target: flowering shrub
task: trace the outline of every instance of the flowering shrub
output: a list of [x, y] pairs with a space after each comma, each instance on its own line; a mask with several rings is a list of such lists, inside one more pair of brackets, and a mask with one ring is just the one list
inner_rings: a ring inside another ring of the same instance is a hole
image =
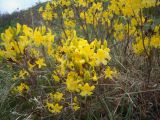
[[[64, 31], [64, 34], [66, 34], [64, 30], [80, 28], [82, 34], [83, 33], [85, 37], [86, 35], [86, 39], [91, 40], [91, 38], [95, 38], [98, 39], [103, 40], [107, 37], [107, 38], [112, 37], [119, 41], [126, 40], [130, 40], [130, 38], [135, 39], [131, 42], [133, 42], [133, 50], [136, 54], [140, 54], [146, 51], [146, 52], [150, 51], [151, 48], [159, 48], [159, 25], [154, 25], [153, 19], [152, 16], [145, 16], [143, 13], [143, 9], [151, 8], [152, 7], [157, 6], [160, 4], [158, 1], [154, 0], [135, 0], [137, 1], [129, 0], [111, 0], [108, 2], [101, 0], [97, 2], [93, 0], [82, 1], [76, 0], [73, 1], [67, 0], [66, 1], [62, 0], [54, 1], [56, 0], [50, 2], [49, 1], [45, 7], [41, 7], [39, 10], [42, 15], [43, 19], [52, 22], [58, 19], [59, 20], [60, 18], [61, 22], [60, 25]], [[146, 26], [152, 26], [151, 30], [152, 29], [154, 34], [148, 35], [146, 37], [145, 33], [147, 29]], [[59, 13], [56, 11], [60, 9]], [[113, 28], [114, 32], [111, 32]]]
[[[113, 0], [107, 1], [101, 0], [97, 1], [93, 0], [52, 0], [43, 7], [38, 8], [40, 13], [47, 26], [51, 23], [56, 23], [54, 27], [51, 28], [43, 26], [34, 28], [34, 29], [24, 25], [17, 24], [17, 27], [10, 27], [1, 34], [0, 55], [15, 71], [15, 76], [14, 74], [13, 79], [17, 85], [11, 91], [13, 95], [28, 96], [30, 97], [27, 99], [34, 98], [41, 100], [41, 109], [48, 111], [51, 113], [57, 114], [68, 109], [75, 111], [79, 110], [81, 107], [81, 99], [94, 95], [94, 93], [100, 81], [111, 79], [115, 76], [116, 72], [109, 64], [112, 59], [110, 55], [110, 50], [107, 44], [123, 42], [126, 43], [126, 48], [131, 44], [133, 52], [139, 55], [145, 55], [149, 57], [152, 49], [160, 49], [160, 25], [153, 25], [152, 18], [148, 18], [143, 14], [143, 10], [160, 4], [160, 3], [155, 0]], [[153, 34], [145, 34], [147, 25], [152, 26]], [[41, 92], [37, 90], [39, 88]]]
[[[115, 32], [115, 37], [117, 40], [121, 40], [126, 38], [123, 33], [125, 32], [128, 36], [129, 40], [132, 36], [134, 40], [133, 43], [133, 51], [137, 54], [141, 54], [145, 52], [146, 52], [149, 54], [150, 49], [155, 48], [159, 48], [160, 46], [159, 39], [160, 33], [159, 31], [160, 27], [158, 24], [157, 26], [153, 24], [153, 20], [151, 17], [147, 18], [148, 17], [144, 15], [142, 11], [145, 9], [153, 7], [160, 4], [160, 3], [155, 1], [156, 0], [138, 0], [134, 1], [130, 0], [125, 1], [123, 0], [118, 1], [116, 0], [112, 0], [111, 2], [111, 6], [109, 6], [109, 9], [114, 13], [117, 15], [123, 16], [124, 17], [124, 21], [119, 22], [119, 21], [116, 22], [115, 27], [116, 31], [118, 31], [119, 32]], [[146, 30], [146, 26], [152, 26], [152, 29], [154, 34], [149, 34], [145, 35]]]
[[[54, 84], [49, 87], [53, 87], [46, 95], [44, 105], [47, 106], [49, 111], [53, 113], [61, 113], [62, 108], [66, 107], [71, 106], [71, 109], [76, 110], [80, 108], [77, 100], [73, 100], [80, 96], [84, 97], [92, 95], [95, 88], [95, 84], [97, 84], [100, 78], [111, 78], [113, 74], [112, 70], [108, 68], [108, 63], [111, 58], [109, 54], [110, 51], [105, 40], [102, 44], [102, 41], [94, 40], [90, 43], [86, 40], [77, 36], [76, 31], [72, 31], [73, 33], [71, 37], [66, 39], [62, 39], [60, 43], [54, 43], [54, 36], [49, 29], [43, 26], [38, 28], [32, 29], [24, 25], [17, 24], [17, 26], [8, 28], [1, 36], [3, 40], [1, 44], [2, 48], [0, 53], [3, 58], [10, 61], [12, 66], [17, 66], [16, 73], [13, 78], [16, 82], [18, 79], [18, 86], [15, 87], [12, 92], [15, 94], [29, 94], [35, 91], [33, 87], [37, 87], [44, 84], [38, 84], [39, 79], [40, 76], [47, 77], [48, 81]], [[69, 94], [73, 94], [71, 98], [71, 104], [65, 97]], [[64, 102], [68, 102], [68, 106], [63, 106]], [[105, 67], [107, 70], [106, 72], [104, 69]], [[100, 67], [102, 69], [96, 69]]]

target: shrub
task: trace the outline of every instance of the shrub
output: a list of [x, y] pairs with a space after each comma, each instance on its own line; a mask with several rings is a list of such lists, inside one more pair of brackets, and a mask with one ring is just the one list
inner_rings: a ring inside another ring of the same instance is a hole
[[[139, 57], [144, 57], [147, 61], [148, 81], [150, 77], [152, 61], [152, 56], [156, 57], [153, 51], [159, 51], [160, 45], [160, 25], [155, 25], [153, 16], [145, 16], [143, 10], [159, 5], [160, 3], [155, 0], [112, 0], [108, 1], [100, 0], [52, 0], [44, 6], [40, 7], [39, 11], [44, 21], [44, 25], [39, 27], [32, 28], [18, 23], [15, 27], [10, 27], [1, 34], [1, 46], [0, 55], [2, 58], [15, 72], [12, 79], [15, 84], [11, 91], [11, 95], [24, 98], [27, 105], [20, 103], [20, 107], [18, 111], [25, 108], [27, 112], [33, 110], [37, 110], [35, 113], [39, 115], [37, 111], [41, 111], [41, 116], [44, 117], [50, 115], [56, 116], [66, 114], [72, 112], [74, 117], [74, 112], [84, 108], [88, 103], [83, 101], [90, 99], [95, 99], [100, 97], [96, 93], [96, 89], [99, 94], [104, 91], [100, 89], [99, 85], [108, 81], [116, 81], [117, 73], [113, 66], [112, 56], [109, 47], [116, 46], [121, 43], [122, 47], [118, 52], [122, 52], [127, 61], [127, 54], [134, 54]], [[109, 113], [109, 118], [113, 118], [112, 117]]]

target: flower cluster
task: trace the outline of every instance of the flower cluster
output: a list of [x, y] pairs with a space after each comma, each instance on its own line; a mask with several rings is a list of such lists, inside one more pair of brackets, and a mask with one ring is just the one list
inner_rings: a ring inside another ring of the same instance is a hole
[[[133, 39], [132, 44], [133, 50], [136, 54], [140, 55], [146, 52], [146, 54], [150, 54], [151, 49], [155, 48], [159, 48], [160, 46], [159, 37], [160, 39], [160, 29], [159, 25], [157, 25], [153, 24], [153, 19], [151, 17], [147, 16], [146, 17], [142, 10], [147, 9], [153, 7], [157, 5], [157, 7], [160, 3], [155, 0], [111, 0], [110, 3], [109, 10], [111, 11], [115, 14], [121, 17], [121, 19], [120, 19], [114, 23], [114, 27], [116, 32], [114, 34], [115, 39], [121, 41], [127, 39], [129, 40], [130, 38]], [[151, 31], [153, 31], [153, 34], [147, 33]], [[147, 26], [154, 26], [148, 29]]]
[[[80, 107], [79, 103], [78, 98], [83, 97], [91, 96], [96, 88], [95, 85], [98, 84], [99, 80], [103, 78], [105, 79], [109, 78], [111, 79], [115, 72], [111, 70], [107, 63], [111, 60], [110, 54], [110, 50], [107, 45], [107, 41], [105, 40], [103, 42], [96, 39], [89, 43], [86, 39], [77, 36], [76, 31], [74, 30], [66, 32], [67, 37], [62, 37], [60, 41], [54, 42], [54, 36], [56, 36], [51, 33], [50, 29], [46, 29], [44, 26], [33, 29], [25, 25], [16, 24], [18, 25], [15, 27], [10, 27], [3, 32], [1, 35], [2, 40], [1, 45], [0, 56], [4, 59], [10, 61], [12, 67], [16, 66], [15, 73], [12, 80], [16, 81], [17, 86], [13, 87], [12, 93], [22, 95], [27, 94], [31, 94], [34, 92], [34, 88], [40, 87], [41, 85], [45, 85], [53, 89], [46, 91], [44, 102], [43, 104], [47, 107], [49, 112], [57, 114], [61, 112], [64, 108], [69, 106], [73, 110], [78, 110]], [[47, 80], [41, 83], [41, 76], [47, 77]], [[70, 100], [66, 99], [67, 94], [71, 95]], [[48, 80], [53, 83], [48, 85]], [[68, 103], [68, 106], [62, 106], [66, 103]], [[67, 34], [72, 33], [73, 34]], [[39, 96], [39, 94], [36, 95]]]
[[[61, 93], [62, 91], [64, 94], [64, 90], [71, 94], [72, 95], [71, 99], [75, 97], [79, 98], [78, 97], [78, 94], [83, 97], [89, 96], [93, 94], [93, 90], [95, 89], [95, 84], [98, 84], [100, 78], [108, 78], [112, 79], [113, 75], [114, 76], [115, 72], [114, 70], [108, 69], [108, 62], [109, 62], [111, 58], [109, 54], [110, 50], [107, 46], [107, 42], [105, 40], [102, 44], [102, 42], [95, 39], [90, 43], [86, 40], [77, 36], [76, 31], [72, 31], [72, 37], [71, 39], [69, 35], [68, 39], [62, 40], [62, 45], [57, 46], [56, 50], [53, 57], [55, 58], [57, 66], [55, 70], [53, 72], [52, 77], [55, 82], [56, 85], [60, 84], [60, 83], [65, 85], [65, 89], [61, 89]], [[79, 107], [78, 102], [73, 102], [73, 100], [71, 100], [72, 102], [70, 103], [71, 107], [73, 110], [77, 110]], [[107, 70], [104, 70], [105, 66]], [[54, 104], [58, 104], [57, 102]], [[101, 70], [100, 68], [101, 65]]]
[[[132, 42], [133, 51], [137, 54], [141, 55], [145, 52], [149, 52], [152, 48], [159, 48], [159, 25], [157, 25], [153, 24], [153, 18], [146, 16], [143, 12], [144, 9], [147, 9], [152, 7], [157, 6], [160, 4], [160, 2], [155, 0], [111, 0], [108, 2], [106, 2], [102, 0], [98, 1], [99, 2], [92, 0], [73, 0], [57, 1], [53, 0], [53, 1], [47, 3], [45, 7], [41, 7], [39, 11], [42, 15], [43, 19], [46, 20], [50, 18], [51, 17], [44, 17], [43, 13], [44, 14], [48, 14], [45, 12], [47, 11], [51, 12], [47, 15], [53, 14], [57, 14], [56, 15], [52, 15], [52, 19], [50, 19], [50, 22], [60, 20], [61, 27], [64, 35], [66, 36], [67, 32], [75, 28], [78, 33], [83, 33], [86, 39], [89, 40], [95, 39], [103, 40], [107, 37], [113, 39], [113, 37], [118, 41], [122, 41], [127, 40], [131, 42]], [[155, 34], [147, 36], [144, 34], [148, 31], [146, 31], [146, 26], [153, 26], [151, 29]], [[77, 30], [76, 28], [81, 28]]]

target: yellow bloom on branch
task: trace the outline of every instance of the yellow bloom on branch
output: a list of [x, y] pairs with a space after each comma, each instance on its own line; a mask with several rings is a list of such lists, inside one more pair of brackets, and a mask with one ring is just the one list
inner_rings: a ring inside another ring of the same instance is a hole
[[39, 58], [36, 62], [36, 63], [38, 66], [38, 68], [41, 68], [42, 66], [46, 66], [46, 65], [43, 58]]
[[87, 84], [86, 82], [84, 86], [80, 85], [79, 86], [81, 90], [81, 91], [80, 95], [83, 96], [89, 96], [93, 94], [93, 92], [92, 92], [95, 88], [95, 86], [89, 86], [88, 82]]
[[72, 92], [73, 92], [77, 91], [78, 93], [79, 89], [78, 84], [80, 81], [79, 80], [67, 79], [66, 81], [67, 89]]
[[107, 67], [105, 71], [105, 78], [109, 78], [112, 79], [112, 76], [114, 72], [112, 71], [110, 67]]
[[60, 113], [63, 107], [64, 106], [62, 106], [57, 103], [56, 104], [50, 103], [47, 102], [47, 106], [48, 110], [52, 113], [56, 113], [54, 114]]
[[29, 86], [27, 84], [23, 83], [22, 83], [14, 89], [16, 90], [16, 91], [21, 94], [24, 92], [29, 90]]
[[50, 93], [50, 97], [55, 101], [58, 102], [62, 100], [63, 98], [63, 93], [58, 92], [54, 93], [56, 94]]
[[55, 82], [59, 82], [60, 80], [60, 78], [56, 75], [53, 74], [52, 77], [53, 78]]
[[96, 57], [97, 61], [97, 65], [99, 65], [101, 63], [105, 65], [107, 65], [107, 60], [110, 60], [109, 51], [109, 49], [104, 50], [102, 49], [98, 49], [96, 56], [97, 58]]
[[20, 71], [19, 74], [19, 78], [24, 79], [26, 79], [24, 78], [30, 74], [25, 70], [24, 69]]
[[77, 97], [75, 96], [73, 100], [73, 104], [72, 104], [74, 112], [75, 110], [76, 112], [79, 108], [80, 110], [80, 107], [78, 103]]

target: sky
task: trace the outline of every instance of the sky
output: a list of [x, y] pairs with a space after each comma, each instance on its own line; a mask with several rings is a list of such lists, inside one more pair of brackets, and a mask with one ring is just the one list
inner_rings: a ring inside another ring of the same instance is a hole
[[26, 9], [35, 5], [36, 5], [36, 3], [40, 2], [44, 2], [49, 0], [0, 0], [0, 13], [12, 13], [14, 11], [25, 9]]

